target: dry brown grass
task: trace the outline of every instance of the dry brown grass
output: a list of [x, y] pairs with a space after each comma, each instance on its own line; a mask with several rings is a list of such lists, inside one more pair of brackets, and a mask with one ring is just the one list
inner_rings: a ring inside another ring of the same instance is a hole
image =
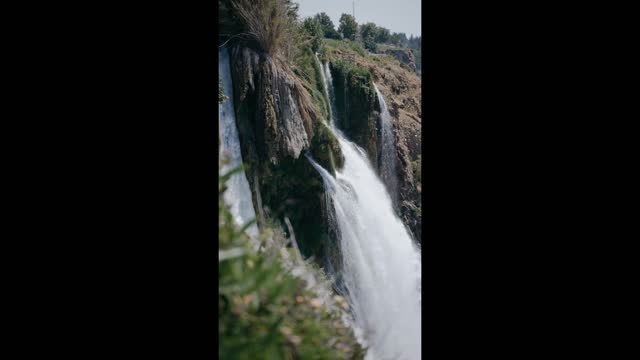
[[274, 57], [279, 57], [283, 59], [292, 59], [298, 50], [305, 41], [302, 37], [295, 19], [292, 15], [289, 3], [285, 0], [232, 0], [231, 3], [235, 11], [242, 23], [243, 31], [241, 35], [252, 40], [262, 51]]
[[308, 135], [312, 136], [314, 124], [318, 117], [316, 109], [310, 94], [309, 85], [293, 71], [295, 59], [300, 55], [304, 48], [309, 46], [312, 39], [304, 32], [296, 19], [296, 12], [291, 2], [287, 0], [229, 0], [228, 2], [232, 11], [235, 31], [237, 31], [232, 37], [252, 47], [271, 58], [274, 68], [280, 78], [292, 85], [292, 94], [297, 104]]

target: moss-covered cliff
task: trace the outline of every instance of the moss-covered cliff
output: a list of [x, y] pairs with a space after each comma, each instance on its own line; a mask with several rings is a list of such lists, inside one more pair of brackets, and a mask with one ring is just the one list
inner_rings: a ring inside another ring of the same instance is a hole
[[[323, 186], [320, 176], [310, 164], [305, 155], [309, 156], [332, 173], [344, 163], [338, 142], [324, 125], [329, 117], [329, 104], [322, 79], [322, 72], [307, 42], [291, 41], [292, 32], [288, 30], [269, 37], [229, 39], [237, 123], [247, 176], [252, 188], [254, 203], [258, 213], [267, 212], [280, 221], [286, 216], [290, 219], [304, 255], [321, 257], [328, 238]], [[335, 93], [336, 110], [340, 116], [337, 125], [349, 138], [365, 150], [373, 166], [379, 168], [380, 150], [379, 105], [374, 86], [374, 81], [384, 97], [393, 119], [399, 182], [399, 215], [420, 242], [421, 235], [421, 217], [419, 160], [421, 155], [420, 142], [420, 79], [390, 56], [369, 56], [357, 42], [326, 40], [320, 50], [322, 61], [329, 61]], [[234, 7], [225, 6], [228, 25], [225, 32], [233, 33], [244, 20], [233, 13]], [[272, 21], [273, 11], [258, 12], [249, 10], [244, 16], [254, 16], [256, 21]], [[354, 55], [355, 62], [344, 61], [344, 55]], [[249, 9], [257, 10], [252, 2], [246, 2]], [[280, 45], [264, 41], [268, 38]], [[264, 31], [269, 32], [275, 29], [267, 27]]]
[[[319, 259], [324, 252], [323, 246], [327, 241], [327, 225], [323, 210], [324, 195], [322, 179], [303, 154], [308, 154], [324, 167], [335, 173], [334, 166], [341, 167], [343, 160], [337, 141], [322, 123], [326, 122], [328, 101], [322, 88], [317, 87], [323, 82], [314, 78], [315, 71], [304, 71], [306, 66], [313, 70], [315, 65], [312, 53], [297, 61], [298, 66], [293, 69], [284, 64], [279, 64], [267, 55], [240, 45], [232, 46], [231, 57], [236, 116], [243, 158], [246, 164], [246, 174], [252, 188], [255, 207], [259, 212], [263, 209], [274, 218], [282, 220], [285, 216], [290, 219], [302, 253], [307, 257], [314, 256]], [[294, 73], [299, 72], [305, 76]]]
[[364, 149], [373, 165], [377, 168], [378, 152], [378, 119], [380, 108], [374, 87], [371, 74], [368, 70], [353, 65], [342, 60], [337, 60], [329, 63], [332, 75], [335, 94], [335, 101], [340, 120], [336, 125], [353, 141]]

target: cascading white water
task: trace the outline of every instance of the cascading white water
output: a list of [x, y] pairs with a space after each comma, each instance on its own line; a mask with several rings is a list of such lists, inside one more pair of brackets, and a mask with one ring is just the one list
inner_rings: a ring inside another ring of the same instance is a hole
[[[236, 126], [233, 98], [233, 86], [229, 58], [228, 49], [225, 47], [219, 49], [219, 74], [223, 88], [228, 99], [223, 103], [218, 105], [219, 111], [219, 128], [221, 140], [220, 156], [226, 155], [229, 162], [222, 167], [221, 174], [225, 174], [243, 164], [238, 133]], [[242, 226], [250, 221], [255, 219], [256, 215], [253, 205], [249, 184], [244, 171], [240, 171], [231, 176], [227, 183], [227, 189], [223, 196], [225, 202], [230, 208], [230, 210], [237, 225]], [[259, 246], [258, 239], [258, 227], [254, 222], [246, 231], [256, 248]]]
[[374, 83], [374, 87], [381, 107], [380, 118], [381, 139], [380, 162], [380, 174], [383, 181], [387, 187], [393, 202], [397, 207], [398, 182], [396, 166], [396, 150], [391, 117], [383, 97], [376, 85]]
[[[325, 96], [326, 96], [328, 101], [330, 101], [329, 91], [326, 74], [325, 73], [325, 69], [323, 65], [319, 59], [317, 53], [315, 53], [314, 56], [315, 61], [321, 70]], [[328, 104], [330, 108], [331, 106], [332, 105]], [[330, 110], [331, 113], [331, 108]]]
[[338, 115], [336, 107], [332, 104], [335, 104], [335, 95], [333, 85], [333, 81], [331, 73], [329, 66], [329, 62], [326, 62], [323, 67], [316, 56], [316, 59], [320, 65], [322, 70], [323, 80], [325, 87], [327, 97], [329, 100], [329, 105], [331, 117], [330, 124], [333, 125], [338, 122]]
[[312, 164], [322, 176], [326, 192], [335, 213], [334, 221], [337, 228], [342, 259], [342, 277], [347, 290], [356, 328], [362, 330], [361, 341], [369, 348], [366, 358], [370, 360], [417, 360], [421, 358], [421, 261], [420, 254], [403, 223], [395, 214], [391, 198], [366, 157], [366, 153], [356, 145], [346, 139], [342, 133], [330, 125], [330, 129], [338, 140], [344, 157], [344, 167], [336, 172], [336, 179], [309, 157]]

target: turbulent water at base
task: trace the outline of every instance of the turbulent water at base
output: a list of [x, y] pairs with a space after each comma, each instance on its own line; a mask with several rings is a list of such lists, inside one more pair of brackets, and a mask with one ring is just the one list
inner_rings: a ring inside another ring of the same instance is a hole
[[397, 206], [398, 183], [396, 165], [396, 150], [392, 124], [390, 115], [383, 97], [375, 84], [374, 87], [381, 107], [380, 118], [381, 140], [380, 163], [380, 174], [383, 181], [387, 187], [394, 205]]
[[[243, 164], [238, 133], [236, 126], [233, 98], [233, 86], [230, 67], [228, 49], [223, 47], [219, 51], [219, 74], [225, 94], [228, 98], [225, 102], [219, 105], [219, 125], [221, 141], [221, 156], [225, 155], [229, 161], [221, 169], [221, 174], [224, 174], [233, 169]], [[224, 201], [229, 206], [235, 222], [241, 227], [250, 221], [255, 219], [256, 215], [254, 210], [250, 188], [246, 177], [244, 171], [234, 173], [227, 183], [227, 189], [224, 194]], [[254, 247], [258, 247], [258, 229], [256, 224], [252, 224], [246, 231], [249, 236], [252, 240]]]
[[330, 129], [337, 138], [344, 157], [344, 167], [336, 172], [335, 178], [310, 158], [312, 164], [322, 176], [327, 197], [334, 211], [333, 220], [338, 234], [342, 261], [342, 274], [356, 328], [361, 330], [360, 340], [368, 349], [366, 360], [417, 360], [421, 358], [421, 257], [406, 228], [394, 211], [391, 198], [361, 148], [346, 139], [342, 133], [330, 125]]

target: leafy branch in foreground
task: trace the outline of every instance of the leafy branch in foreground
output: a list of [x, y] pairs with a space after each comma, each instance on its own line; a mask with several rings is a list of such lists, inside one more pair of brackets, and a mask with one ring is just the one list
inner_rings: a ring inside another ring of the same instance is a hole
[[[363, 359], [364, 351], [356, 341], [350, 328], [341, 321], [341, 313], [326, 305], [325, 300], [309, 289], [307, 282], [290, 274], [285, 268], [279, 256], [286, 248], [281, 246], [287, 242], [281, 229], [270, 219], [262, 228], [263, 244], [270, 250], [258, 253], [250, 249], [248, 237], [234, 224], [233, 219], [222, 197], [229, 174], [219, 177], [219, 293], [218, 297], [219, 319], [219, 358], [227, 359]], [[269, 241], [272, 247], [266, 246]]]

